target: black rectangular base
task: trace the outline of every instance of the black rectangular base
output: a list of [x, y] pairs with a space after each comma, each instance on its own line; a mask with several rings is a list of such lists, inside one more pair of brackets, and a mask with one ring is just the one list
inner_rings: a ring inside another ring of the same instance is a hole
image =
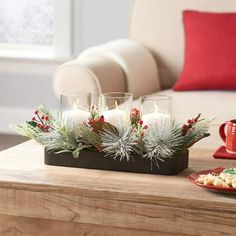
[[92, 169], [129, 172], [142, 173], [154, 174], [167, 175], [175, 175], [185, 170], [188, 166], [189, 153], [188, 151], [181, 153], [177, 155], [172, 158], [165, 159], [164, 162], [159, 161], [159, 168], [153, 163], [149, 160], [139, 157], [141, 156], [135, 155], [133, 156], [133, 160], [128, 161], [124, 160], [118, 161], [120, 160], [114, 160], [113, 158], [105, 157], [103, 153], [101, 153], [90, 151], [81, 151], [79, 158], [74, 158], [71, 153], [63, 153], [57, 154], [53, 153], [49, 153], [45, 152], [44, 160], [46, 165], [63, 166], [68, 167], [72, 167]]

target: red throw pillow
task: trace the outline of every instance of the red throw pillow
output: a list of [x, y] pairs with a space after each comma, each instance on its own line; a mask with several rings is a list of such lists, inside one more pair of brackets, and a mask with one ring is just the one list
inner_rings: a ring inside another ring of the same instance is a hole
[[185, 34], [185, 55], [183, 68], [179, 78], [173, 87], [173, 90], [177, 91], [188, 90], [236, 90], [236, 13], [208, 13], [193, 11], [183, 11], [183, 18]]

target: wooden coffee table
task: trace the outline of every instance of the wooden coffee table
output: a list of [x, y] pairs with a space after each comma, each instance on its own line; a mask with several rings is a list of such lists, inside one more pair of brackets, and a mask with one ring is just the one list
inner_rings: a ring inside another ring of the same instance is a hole
[[43, 162], [43, 147], [33, 141], [29, 141], [0, 153], [0, 235], [94, 235], [131, 236], [160, 235], [164, 236], [171, 235], [235, 235], [236, 229], [236, 195], [226, 195], [212, 192], [191, 184], [187, 178], [190, 173], [219, 166], [236, 166], [236, 160], [216, 160], [212, 158], [212, 152], [208, 150], [191, 150], [189, 169], [176, 176], [168, 176], [137, 174], [106, 171], [47, 166]]

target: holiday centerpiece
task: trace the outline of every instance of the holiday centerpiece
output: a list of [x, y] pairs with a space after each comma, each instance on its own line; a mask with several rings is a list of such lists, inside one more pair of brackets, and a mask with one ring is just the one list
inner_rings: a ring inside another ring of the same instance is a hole
[[[188, 149], [195, 143], [208, 136], [210, 120], [201, 118], [200, 114], [194, 118], [188, 120], [186, 124], [182, 124], [172, 119], [170, 112], [163, 112], [170, 109], [171, 97], [144, 97], [140, 98], [141, 110], [134, 108], [131, 109], [127, 104], [131, 104], [132, 100], [132, 94], [112, 94], [104, 94], [100, 97], [98, 105], [90, 107], [91, 103], [91, 99], [86, 94], [86, 99], [76, 97], [65, 96], [66, 100], [61, 102], [62, 106], [68, 107], [68, 104], [73, 104], [73, 110], [63, 109], [60, 115], [54, 115], [42, 105], [36, 110], [32, 119], [20, 125], [12, 125], [13, 129], [20, 134], [36, 140], [44, 146], [45, 152], [45, 164], [52, 165], [86, 168], [109, 170], [172, 175], [180, 172], [188, 167]], [[155, 112], [149, 112], [153, 106]], [[83, 109], [85, 106], [90, 109]], [[164, 110], [160, 109], [165, 106]]]

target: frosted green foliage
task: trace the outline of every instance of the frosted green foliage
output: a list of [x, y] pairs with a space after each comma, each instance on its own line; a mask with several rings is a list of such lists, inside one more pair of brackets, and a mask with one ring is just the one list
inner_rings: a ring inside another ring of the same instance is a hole
[[[33, 121], [26, 121], [26, 122], [20, 125], [10, 125], [10, 128], [14, 130], [14, 131], [23, 136], [28, 137], [35, 140], [40, 143], [43, 144], [41, 137], [42, 133], [42, 129], [41, 129], [37, 127], [37, 123]], [[56, 119], [54, 117], [44, 105], [39, 105], [37, 109], [37, 110], [40, 114], [40, 116], [47, 116], [48, 118], [48, 122], [50, 125], [52, 127], [50, 128], [55, 130], [58, 127], [54, 127], [54, 123], [56, 123]]]
[[183, 145], [183, 138], [182, 131], [178, 126], [176, 123], [173, 123], [171, 128], [169, 122], [162, 122], [162, 124], [157, 126], [158, 125], [154, 125], [148, 129], [146, 134], [144, 138], [144, 141], [146, 149], [146, 154], [143, 156], [148, 159], [149, 159], [158, 165], [158, 161], [164, 161], [164, 159], [173, 157], [174, 154], [181, 150], [181, 149]]
[[210, 126], [211, 120], [203, 119], [195, 123], [194, 125], [187, 133], [184, 137], [184, 144], [185, 148], [189, 148], [190, 147], [197, 142], [203, 138], [207, 137], [211, 134], [208, 133]]
[[37, 128], [39, 127], [35, 127], [31, 125], [30, 126], [27, 122], [21, 125], [9, 125], [11, 126], [9, 127], [17, 133], [23, 136], [28, 137], [31, 139], [33, 139], [39, 142], [40, 143], [41, 143], [39, 139], [38, 141], [38, 136], [41, 131]]
[[52, 152], [53, 151], [57, 153], [66, 152], [72, 152], [74, 156], [74, 157], [78, 157], [79, 153], [79, 151], [86, 147], [88, 147], [77, 142], [78, 131], [74, 125], [72, 124], [74, 123], [67, 122], [63, 122], [63, 121], [59, 119], [59, 120], [55, 121], [53, 125], [54, 129], [50, 132], [46, 133], [41, 133], [38, 136], [39, 141], [43, 144], [45, 148], [48, 152]]
[[132, 126], [130, 126], [130, 122], [123, 122], [125, 123], [121, 123], [116, 127], [118, 132], [114, 132], [114, 130], [112, 130], [107, 126], [101, 134], [103, 153], [104, 151], [105, 155], [111, 157], [115, 159], [119, 158], [120, 160], [125, 159], [128, 161], [132, 158], [132, 156], [135, 152], [136, 146], [135, 148], [136, 142], [136, 135], [134, 131]]

